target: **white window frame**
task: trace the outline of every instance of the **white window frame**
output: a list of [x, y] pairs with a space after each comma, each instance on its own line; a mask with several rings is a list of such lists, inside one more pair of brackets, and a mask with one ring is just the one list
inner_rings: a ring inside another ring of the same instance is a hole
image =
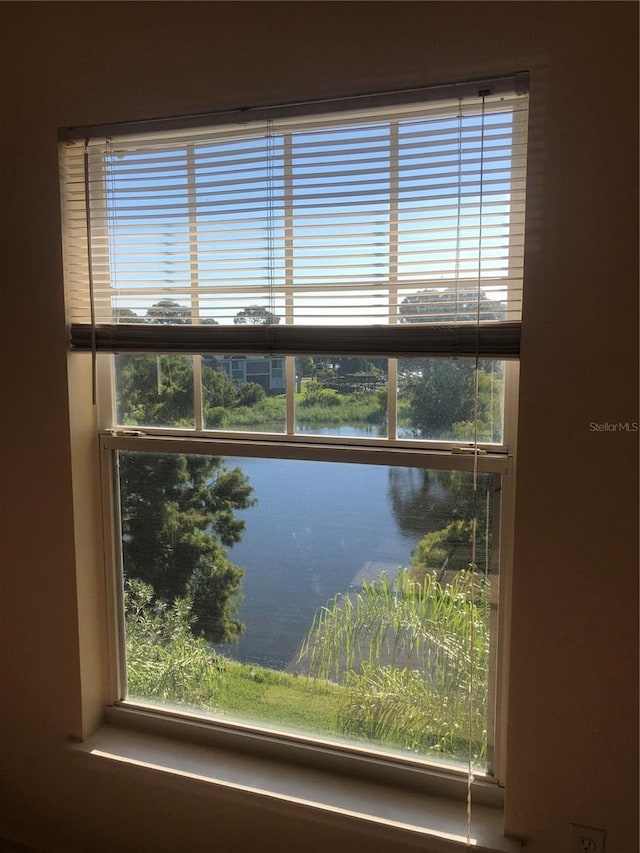
[[[344, 440], [337, 437], [267, 434], [169, 429], [105, 428], [100, 433], [103, 519], [105, 530], [114, 534], [105, 536], [105, 561], [108, 596], [110, 663], [109, 676], [109, 705], [116, 708], [136, 709], [144, 714], [150, 708], [163, 715], [180, 718], [179, 712], [151, 703], [140, 703], [126, 698], [126, 670], [124, 631], [122, 557], [119, 536], [118, 497], [113, 451], [143, 451], [203, 454], [222, 457], [231, 456], [305, 460], [415, 467], [430, 470], [474, 471], [475, 455], [454, 452], [449, 443], [375, 439]], [[487, 772], [473, 771], [478, 782], [504, 785], [505, 751], [505, 731], [501, 722], [506, 716], [506, 672], [508, 607], [504, 590], [510, 588], [514, 478], [514, 453], [490, 447], [477, 458], [477, 472], [494, 474], [500, 478], [493, 507], [495, 570], [492, 574], [492, 622], [490, 632], [490, 678], [488, 702], [488, 733], [489, 767]], [[351, 760], [363, 768], [376, 755], [395, 767], [418, 768], [425, 773], [435, 769], [463, 782], [468, 770], [441, 764], [429, 757], [393, 757], [372, 747], [363, 749], [328, 742], [325, 738], [287, 734], [276, 738], [289, 749], [297, 745], [307, 750], [312, 743], [339, 756], [336, 766], [343, 768]], [[256, 736], [256, 749], [265, 735], [273, 742], [274, 734], [265, 726], [225, 722], [208, 722], [217, 729], [216, 741], [224, 740], [224, 731], [242, 731], [245, 736]], [[110, 413], [115, 413], [113, 387], [107, 377], [113, 377], [112, 356], [102, 356], [102, 372], [108, 392], [107, 398]], [[510, 389], [510, 398], [517, 396], [517, 389]], [[510, 419], [515, 427], [515, 414]]]
[[[478, 444], [483, 455], [458, 453], [461, 442], [396, 439], [394, 427], [385, 439], [350, 439], [348, 448], [340, 437], [295, 435], [293, 431], [294, 356], [285, 356], [285, 373], [288, 391], [288, 432], [284, 435], [203, 429], [200, 390], [195, 393], [196, 416], [194, 429], [148, 428], [133, 430], [115, 421], [112, 355], [99, 357], [99, 436], [107, 598], [108, 610], [109, 678], [107, 702], [110, 720], [137, 720], [135, 726], [141, 730], [171, 729], [172, 720], [201, 725], [190, 716], [131, 702], [124, 697], [124, 645], [121, 591], [121, 557], [118, 538], [110, 535], [118, 526], [113, 460], [115, 450], [151, 450], [159, 452], [206, 453], [211, 455], [258, 456], [312, 459], [337, 462], [376, 460], [380, 464], [406, 464], [429, 469], [470, 470], [487, 471], [501, 476], [498, 549], [499, 559], [500, 606], [492, 650], [493, 700], [490, 704], [494, 727], [492, 773], [476, 775], [472, 786], [480, 800], [493, 804], [501, 802], [500, 786], [504, 785], [506, 696], [508, 657], [509, 592], [510, 588], [518, 379], [518, 362], [505, 361], [503, 441], [499, 444]], [[387, 780], [409, 777], [414, 788], [418, 777], [430, 791], [436, 777], [441, 790], [450, 785], [459, 796], [466, 788], [467, 770], [438, 765], [433, 760], [415, 760], [381, 754], [374, 749], [363, 748], [354, 752], [353, 748], [299, 735], [276, 735], [267, 729], [235, 723], [208, 722], [210, 741], [231, 749], [249, 746], [254, 753], [304, 763], [309, 753], [335, 773]], [[394, 421], [396, 362], [391, 356], [388, 410], [390, 424]], [[200, 356], [194, 355], [194, 383], [200, 383]], [[441, 287], [453, 282], [438, 282]], [[158, 713], [164, 722], [157, 723]]]

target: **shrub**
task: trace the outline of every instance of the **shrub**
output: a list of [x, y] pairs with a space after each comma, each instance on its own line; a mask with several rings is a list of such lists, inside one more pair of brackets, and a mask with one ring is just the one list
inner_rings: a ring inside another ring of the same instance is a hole
[[195, 637], [192, 632], [194, 621], [191, 610], [191, 601], [187, 598], [177, 598], [170, 607], [154, 597], [154, 591], [150, 585], [136, 579], [128, 579], [125, 583], [124, 597], [126, 633], [127, 685], [129, 696], [191, 706], [209, 710], [216, 710], [216, 697], [221, 686], [225, 671], [224, 659], [208, 648], [204, 639]]
[[301, 403], [302, 407], [321, 406], [331, 407], [340, 406], [342, 402], [342, 398], [336, 391], [325, 388], [319, 383], [315, 381], [307, 382], [303, 387], [303, 397]]
[[237, 406], [250, 406], [257, 405], [265, 399], [266, 395], [265, 391], [262, 386], [257, 383], [252, 382], [248, 382], [238, 386], [238, 393]]

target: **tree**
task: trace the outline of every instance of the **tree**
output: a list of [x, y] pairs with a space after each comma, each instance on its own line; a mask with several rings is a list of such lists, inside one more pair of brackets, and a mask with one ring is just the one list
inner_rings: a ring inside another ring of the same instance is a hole
[[[122, 423], [143, 426], [193, 426], [193, 367], [191, 357], [176, 353], [159, 355], [142, 355], [120, 354], [115, 359], [118, 412], [118, 420]], [[265, 391], [257, 383], [238, 383], [216, 369], [217, 361], [216, 357], [203, 357], [202, 365], [203, 415], [208, 428], [222, 426], [229, 410], [236, 407], [255, 405], [265, 398]], [[189, 311], [171, 300], [164, 300], [152, 305], [144, 319], [128, 308], [117, 309], [118, 322], [144, 322], [160, 324], [188, 323]], [[206, 318], [201, 322], [205, 325], [217, 325], [215, 318]]]
[[475, 534], [475, 569], [486, 575], [491, 569], [493, 495], [494, 483], [490, 473], [478, 473], [477, 488], [474, 492], [472, 472], [459, 471], [433, 471], [399, 468], [390, 470], [389, 494], [392, 511], [400, 529], [408, 535], [421, 537], [412, 554], [410, 572], [412, 579], [421, 582], [426, 574], [435, 572], [439, 581], [445, 572], [465, 570], [472, 565], [472, 542]]
[[[239, 468], [228, 470], [221, 459], [215, 457], [177, 454], [121, 453], [119, 459], [123, 561], [125, 576], [151, 584], [154, 595], [171, 605], [179, 599], [185, 599], [194, 620], [194, 631], [212, 642], [232, 641], [242, 632], [237, 616], [243, 570], [227, 560], [225, 548], [241, 540], [244, 524], [233, 512], [253, 505], [252, 488]], [[144, 426], [185, 426], [193, 423], [193, 369], [190, 357], [177, 354], [161, 355], [123, 355], [116, 358], [119, 422]], [[205, 385], [210, 389], [205, 404], [212, 410], [222, 410], [239, 398], [235, 382], [206, 366], [215, 381]], [[156, 323], [188, 323], [189, 311], [169, 300], [162, 300], [149, 309], [146, 321]]]
[[243, 630], [237, 615], [243, 570], [229, 561], [225, 549], [242, 539], [245, 523], [236, 517], [235, 510], [247, 508], [255, 503], [249, 483], [240, 469], [227, 469], [222, 460], [216, 457], [138, 452], [120, 452], [119, 457], [123, 566], [126, 577], [140, 580], [151, 585], [156, 596], [170, 605], [179, 599], [187, 600], [195, 621], [194, 631], [212, 642], [226, 642], [235, 640]]
[[[478, 421], [478, 441], [501, 441], [502, 371], [500, 364], [490, 360], [481, 360], [478, 365], [478, 404], [476, 412], [476, 379], [474, 358], [460, 359], [414, 359], [401, 361], [399, 382], [402, 397], [408, 405], [408, 424], [419, 438], [471, 441], [477, 436], [473, 421]], [[505, 302], [489, 299], [480, 288], [466, 286], [456, 288], [426, 289], [405, 298], [400, 305], [401, 322], [408, 323], [461, 322], [498, 321], [505, 318], [506, 308]]]
[[185, 325], [191, 323], [191, 310], [174, 301], [166, 299], [155, 303], [147, 312], [146, 321], [150, 323], [169, 325]]
[[459, 285], [458, 287], [435, 288], [425, 289], [403, 299], [400, 305], [400, 322], [405, 323], [419, 322], [424, 323], [461, 321], [474, 322], [479, 319], [483, 321], [498, 321], [506, 318], [506, 305], [503, 301], [491, 300], [482, 289], [474, 286]]
[[114, 308], [112, 313], [114, 318], [117, 323], [125, 323], [129, 324], [136, 323], [141, 323], [145, 322], [145, 319], [129, 308]]
[[223, 426], [229, 412], [234, 408], [258, 405], [266, 396], [266, 391], [256, 382], [245, 382], [241, 383], [228, 377], [226, 373], [216, 366], [218, 362], [215, 357], [203, 358], [202, 367], [202, 389], [204, 421], [208, 428], [214, 428]]
[[234, 324], [274, 325], [280, 323], [280, 317], [274, 313], [263, 307], [255, 305], [246, 308], [238, 312], [234, 318]]
[[454, 423], [473, 420], [475, 369], [473, 361], [465, 360], [435, 359], [424, 362], [418, 376], [408, 376], [403, 383], [403, 394], [408, 398], [411, 424], [419, 437], [437, 439], [451, 437], [451, 428]]
[[179, 354], [153, 355], [140, 355], [122, 354], [116, 356], [115, 363], [118, 417], [120, 423], [143, 426], [193, 426], [193, 370], [191, 357]]
[[296, 356], [296, 371], [299, 377], [305, 377], [313, 375], [315, 371], [315, 363], [313, 358], [309, 356]]

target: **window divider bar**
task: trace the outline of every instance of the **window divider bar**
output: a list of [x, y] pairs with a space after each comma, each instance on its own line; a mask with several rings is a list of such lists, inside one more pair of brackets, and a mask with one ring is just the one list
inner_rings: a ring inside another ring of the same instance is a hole
[[295, 431], [295, 405], [296, 381], [295, 356], [287, 356], [285, 360], [285, 384], [286, 406], [286, 431], [287, 435], [294, 435]]
[[397, 377], [398, 373], [397, 368], [397, 359], [393, 358], [389, 358], [387, 364], [387, 379], [388, 383], [387, 394], [387, 435], [388, 439], [394, 441], [397, 437]]
[[120, 523], [119, 479], [117, 475], [117, 458], [105, 445], [100, 446], [101, 499], [103, 530], [103, 549], [105, 564], [105, 603], [107, 619], [107, 640], [109, 648], [107, 680], [106, 688], [110, 705], [126, 696], [126, 666], [124, 621], [121, 611], [122, 590], [123, 586]]
[[[426, 469], [472, 471], [474, 466], [474, 456], [440, 450], [365, 444], [353, 445], [313, 442], [259, 439], [227, 438], [190, 438], [183, 435], [174, 437], [164, 436], [117, 434], [104, 433], [101, 437], [101, 444], [105, 449], [161, 453], [195, 454], [318, 461], [414, 467]], [[507, 473], [510, 461], [505, 454], [487, 453], [478, 458], [478, 471], [492, 473]]]

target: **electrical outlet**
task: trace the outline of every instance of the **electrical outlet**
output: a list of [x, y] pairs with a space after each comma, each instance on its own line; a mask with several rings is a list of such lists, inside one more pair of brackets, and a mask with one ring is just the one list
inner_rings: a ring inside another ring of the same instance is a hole
[[574, 824], [571, 824], [571, 842], [570, 853], [604, 853], [605, 849], [605, 831], [601, 829]]

